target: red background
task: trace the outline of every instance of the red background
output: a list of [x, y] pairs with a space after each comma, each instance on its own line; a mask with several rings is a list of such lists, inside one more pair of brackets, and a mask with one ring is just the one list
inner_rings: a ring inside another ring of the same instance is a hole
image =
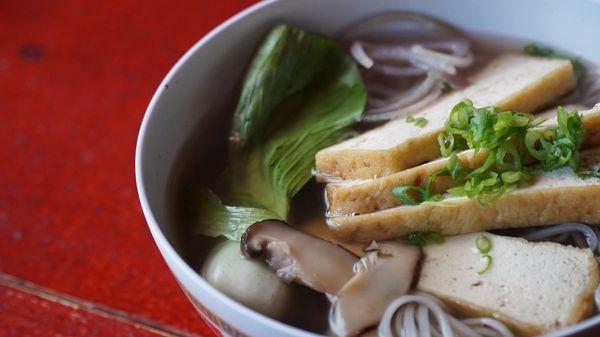
[[195, 42], [222, 21], [251, 4], [252, 0], [155, 1], [115, 0], [91, 1], [61, 0], [0, 0], [0, 334], [4, 336], [208, 336], [213, 335], [187, 301], [161, 259], [146, 227], [138, 202], [134, 179], [134, 151], [137, 132], [146, 106], [159, 82], [176, 60]]

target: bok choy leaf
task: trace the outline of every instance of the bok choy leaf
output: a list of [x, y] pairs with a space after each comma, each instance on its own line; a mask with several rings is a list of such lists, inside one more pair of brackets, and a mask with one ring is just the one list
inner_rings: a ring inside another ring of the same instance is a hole
[[348, 136], [352, 124], [358, 121], [366, 103], [366, 92], [357, 67], [341, 48], [327, 37], [285, 25], [280, 25], [271, 30], [254, 57], [245, 78], [232, 126], [232, 134], [228, 157], [228, 167], [224, 175], [228, 188], [222, 197], [229, 205], [224, 205], [211, 191], [206, 191], [198, 197], [200, 214], [195, 229], [196, 234], [226, 237], [236, 241], [246, 228], [256, 222], [268, 219], [286, 220], [292, 198], [310, 178], [316, 152], [323, 148], [339, 142]]

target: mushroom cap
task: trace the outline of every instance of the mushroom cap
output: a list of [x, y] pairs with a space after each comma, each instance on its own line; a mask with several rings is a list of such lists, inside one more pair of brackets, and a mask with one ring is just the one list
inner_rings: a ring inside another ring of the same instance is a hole
[[263, 257], [271, 269], [275, 271], [277, 276], [288, 282], [294, 281], [320, 292], [328, 294], [336, 294], [341, 288], [353, 275], [353, 265], [359, 260], [356, 256], [341, 247], [319, 238], [295, 229], [280, 220], [266, 220], [254, 224], [247, 229], [242, 238], [241, 247], [242, 252], [249, 258]]
[[333, 303], [330, 315], [330, 328], [337, 336], [355, 336], [378, 323], [387, 307], [392, 301], [408, 292], [411, 288], [421, 254], [420, 247], [406, 245], [395, 241], [389, 241], [370, 246], [374, 249], [368, 252], [357, 266], [357, 273], [342, 287]]

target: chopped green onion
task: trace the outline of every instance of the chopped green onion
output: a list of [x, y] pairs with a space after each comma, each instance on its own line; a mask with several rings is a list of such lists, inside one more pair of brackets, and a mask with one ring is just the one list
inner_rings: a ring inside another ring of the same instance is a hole
[[509, 143], [505, 143], [500, 145], [496, 153], [496, 160], [495, 164], [499, 170], [520, 170], [522, 167], [521, 155], [519, 153], [517, 149], [513, 144]]
[[403, 236], [400, 239], [401, 242], [412, 245], [419, 246], [424, 246], [432, 244], [441, 244], [444, 242], [444, 238], [439, 232], [433, 231], [416, 231]]
[[489, 255], [483, 255], [482, 257], [486, 259], [486, 263], [483, 269], [482, 269], [478, 271], [477, 272], [478, 275], [481, 275], [485, 273], [490, 269], [492, 262], [492, 257]]
[[475, 244], [480, 253], [485, 254], [489, 253], [489, 252], [492, 248], [492, 243], [490, 239], [486, 236], [483, 234], [479, 234], [476, 239], [476, 240]]
[[454, 136], [450, 133], [444, 132], [442, 132], [438, 134], [438, 142], [440, 147], [440, 151], [442, 156], [447, 157], [452, 153], [454, 146]]
[[424, 201], [424, 191], [422, 188], [414, 186], [397, 186], [392, 189], [393, 195], [398, 198], [406, 205], [417, 205]]
[[406, 122], [410, 123], [414, 123], [415, 126], [423, 128], [427, 123], [427, 119], [423, 117], [418, 117], [416, 118], [412, 116], [408, 116], [406, 119]]
[[468, 174], [468, 169], [463, 166], [462, 163], [456, 154], [452, 154], [448, 159], [447, 170], [453, 182], [462, 182]]
[[546, 170], [551, 170], [564, 165], [569, 164], [576, 172], [579, 159], [578, 152], [582, 143], [585, 131], [582, 120], [582, 116], [575, 109], [567, 113], [562, 107], [558, 107], [557, 114], [558, 128], [554, 127], [542, 130], [536, 129], [527, 131], [524, 142], [526, 148], [533, 157], [540, 161], [541, 166]]
[[487, 236], [483, 234], [479, 234], [476, 238], [475, 242], [475, 246], [482, 255], [482, 257], [486, 259], [486, 263], [485, 267], [477, 272], [480, 275], [488, 271], [491, 265], [492, 261], [492, 257], [488, 254], [492, 248], [492, 242]]
[[453, 186], [446, 192], [458, 196], [466, 196], [470, 198], [477, 198], [482, 205], [488, 205], [494, 202], [511, 187], [523, 185], [531, 180], [531, 173], [524, 165], [525, 160], [530, 156], [540, 161], [543, 168], [551, 169], [568, 164], [576, 170], [579, 159], [578, 152], [584, 136], [584, 129], [580, 114], [575, 110], [568, 113], [560, 107], [556, 110], [559, 127], [537, 128], [545, 120], [535, 119], [530, 114], [512, 111], [500, 111], [494, 107], [475, 108], [470, 100], [466, 99], [455, 105], [451, 111], [444, 131], [437, 135], [442, 156], [448, 157], [455, 151], [462, 148], [463, 144], [476, 152], [485, 150], [487, 154], [486, 159], [482, 165], [476, 169], [464, 168], [456, 158], [449, 158], [445, 173], [451, 176]]
[[[575, 110], [568, 113], [560, 107], [557, 110], [558, 127], [538, 128], [543, 119], [533, 120], [533, 115], [511, 111], [500, 111], [494, 107], [475, 108], [470, 100], [466, 99], [452, 107], [445, 129], [437, 135], [441, 155], [449, 157], [446, 167], [430, 175], [425, 187], [401, 186], [394, 188], [392, 192], [407, 205], [415, 205], [428, 201], [442, 201], [442, 195], [433, 191], [434, 180], [441, 175], [449, 175], [453, 186], [446, 191], [453, 195], [475, 198], [483, 205], [490, 205], [512, 187], [519, 186], [532, 181], [532, 174], [524, 165], [526, 159], [532, 157], [540, 161], [543, 168], [550, 169], [569, 164], [576, 172], [579, 160], [579, 152], [585, 131], [581, 115]], [[486, 158], [482, 165], [474, 169], [464, 167], [458, 157], [454, 152], [464, 148], [474, 149], [476, 154], [480, 151], [486, 151]], [[408, 116], [406, 120], [417, 125], [421, 117]]]
[[442, 93], [446, 94], [449, 93], [450, 93], [455, 90], [454, 89], [447, 81], [445, 81], [442, 83], [442, 87], [441, 89]]
[[506, 171], [501, 174], [501, 178], [504, 183], [509, 184], [513, 184], [519, 182], [523, 177], [523, 172], [519, 171]]
[[432, 193], [433, 187], [433, 183], [438, 176], [447, 173], [447, 169], [442, 169], [430, 175], [426, 184], [425, 188], [418, 187], [414, 186], [398, 186], [393, 188], [392, 191], [393, 195], [402, 200], [404, 204], [409, 205], [417, 205], [427, 201], [432, 202], [442, 201], [442, 195], [437, 193]]
[[453, 187], [447, 190], [448, 193], [455, 196], [466, 196], [466, 193], [464, 187], [460, 186], [456, 187]]
[[427, 121], [424, 117], [420, 117], [416, 119], [414, 124], [416, 125], [414, 126], [420, 127], [422, 128], [426, 126], [427, 122]]

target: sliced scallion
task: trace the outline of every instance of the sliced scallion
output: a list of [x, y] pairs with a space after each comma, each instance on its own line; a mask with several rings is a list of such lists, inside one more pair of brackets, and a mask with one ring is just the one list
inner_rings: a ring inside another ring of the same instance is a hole
[[406, 119], [406, 122], [410, 123], [414, 123], [414, 125], [421, 128], [425, 127], [427, 123], [427, 119], [423, 117], [418, 117], [416, 118], [412, 116], [408, 116]]
[[489, 255], [483, 255], [482, 257], [486, 260], [486, 264], [485, 264], [484, 268], [478, 271], [477, 272], [478, 275], [481, 275], [485, 273], [490, 269], [492, 262], [492, 257]]
[[433, 231], [416, 231], [403, 236], [400, 239], [401, 242], [411, 245], [422, 246], [433, 244], [442, 244], [444, 241], [444, 237], [439, 232]]
[[485, 254], [489, 253], [492, 247], [492, 243], [489, 239], [488, 237], [483, 234], [479, 234], [476, 239], [476, 240], [475, 244], [480, 253]]
[[423, 201], [424, 191], [422, 188], [414, 186], [396, 186], [392, 190], [393, 195], [398, 198], [406, 205], [418, 205]]

